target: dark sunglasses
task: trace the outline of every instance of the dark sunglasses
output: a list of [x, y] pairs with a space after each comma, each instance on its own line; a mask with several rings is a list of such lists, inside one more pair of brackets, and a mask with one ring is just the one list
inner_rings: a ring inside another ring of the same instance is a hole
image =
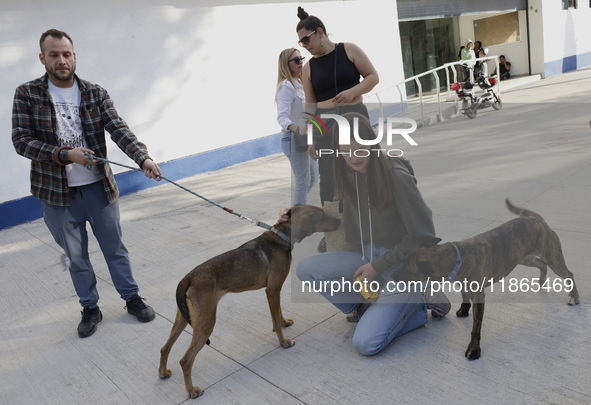
[[298, 44], [303, 47], [309, 43], [310, 39], [309, 37], [315, 33], [316, 31], [314, 30], [302, 38], [298, 41]]
[[302, 63], [305, 59], [305, 57], [296, 57], [294, 58], [289, 60], [288, 62], [294, 61], [296, 64], [300, 64], [301, 61]]

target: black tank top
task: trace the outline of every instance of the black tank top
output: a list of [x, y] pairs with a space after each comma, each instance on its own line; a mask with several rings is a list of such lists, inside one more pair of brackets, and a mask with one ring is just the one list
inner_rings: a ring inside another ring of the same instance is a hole
[[[338, 93], [351, 88], [360, 83], [360, 74], [353, 62], [351, 62], [347, 56], [343, 43], [340, 43], [335, 46], [335, 51], [318, 58], [312, 58], [310, 61], [310, 73], [312, 85], [315, 93], [317, 102], [325, 101], [334, 98]], [[336, 77], [337, 87], [335, 90], [335, 54], [337, 58]]]

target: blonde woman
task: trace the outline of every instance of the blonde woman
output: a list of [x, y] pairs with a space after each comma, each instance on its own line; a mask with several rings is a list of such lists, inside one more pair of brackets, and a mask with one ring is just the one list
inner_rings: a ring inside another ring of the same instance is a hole
[[304, 105], [305, 99], [303, 86], [301, 80], [304, 59], [296, 48], [284, 49], [280, 54], [278, 65], [278, 79], [275, 99], [277, 107], [277, 120], [282, 129], [281, 144], [282, 150], [289, 160], [295, 180], [292, 204], [306, 204], [308, 194], [318, 179], [318, 167], [316, 161], [310, 158], [306, 149], [298, 151], [294, 134], [305, 134], [306, 130], [304, 115]]

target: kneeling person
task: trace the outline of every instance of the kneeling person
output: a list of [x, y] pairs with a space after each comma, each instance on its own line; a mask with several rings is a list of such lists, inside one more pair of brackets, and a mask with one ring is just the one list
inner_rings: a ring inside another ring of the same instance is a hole
[[[353, 345], [361, 354], [372, 355], [385, 348], [392, 339], [426, 324], [428, 320], [427, 309], [431, 309], [433, 317], [441, 318], [448, 313], [451, 306], [444, 294], [424, 294], [420, 291], [395, 291], [391, 288], [396, 280], [396, 272], [407, 255], [424, 241], [435, 235], [431, 211], [423, 199], [410, 168], [400, 158], [390, 158], [369, 146], [360, 145], [350, 133], [350, 145], [338, 145], [339, 136], [333, 136], [335, 193], [343, 199], [345, 233], [347, 242], [358, 246], [358, 251], [332, 252], [306, 258], [299, 263], [296, 271], [300, 280], [316, 286], [331, 285], [331, 281], [343, 282], [350, 286], [358, 278], [369, 285], [374, 279], [380, 286], [379, 298], [372, 304], [367, 303], [360, 292], [348, 291], [344, 286], [337, 292], [321, 291], [322, 295], [340, 310], [348, 315], [347, 320], [358, 323], [353, 338]], [[364, 140], [375, 140], [376, 136], [368, 119], [358, 113], [343, 114], [354, 131], [354, 120], [358, 120], [358, 135]]]

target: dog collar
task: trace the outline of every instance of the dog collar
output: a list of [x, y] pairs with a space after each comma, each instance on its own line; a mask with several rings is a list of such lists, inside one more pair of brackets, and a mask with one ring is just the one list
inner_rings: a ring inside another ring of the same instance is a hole
[[279, 236], [285, 241], [289, 244], [291, 245], [292, 243], [291, 239], [285, 234], [274, 227], [271, 227], [270, 231], [274, 232], [275, 233]]
[[255, 225], [265, 229], [273, 232], [282, 238], [282, 239], [293, 247], [291, 238], [290, 238], [284, 233], [278, 230], [273, 226], [273, 227], [263, 222], [256, 220], [255, 219], [252, 223]]
[[457, 253], [455, 265], [450, 274], [446, 277], [446, 281], [453, 282], [455, 279], [460, 269], [462, 263], [461, 256], [461, 255], [458, 248], [454, 243], [453, 246], [456, 250]]

